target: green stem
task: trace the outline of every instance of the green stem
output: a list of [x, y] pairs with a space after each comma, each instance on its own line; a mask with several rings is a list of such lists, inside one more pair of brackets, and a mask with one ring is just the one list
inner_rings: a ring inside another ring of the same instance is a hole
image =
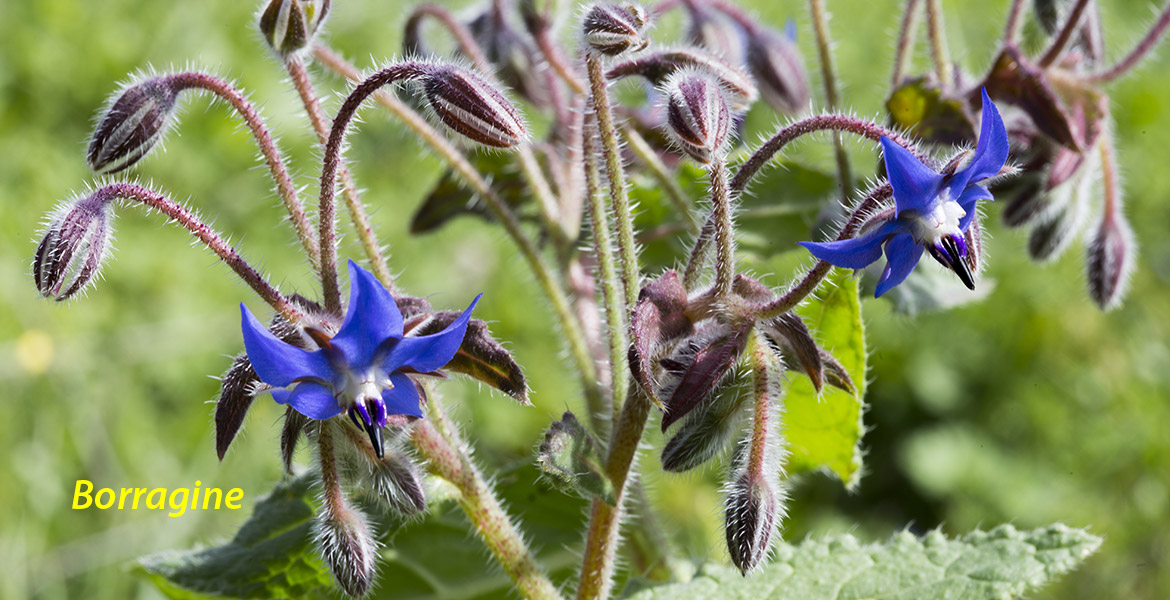
[[899, 32], [895, 57], [893, 74], [891, 80], [891, 90], [896, 89], [900, 86], [905, 75], [909, 69], [921, 11], [921, 0], [907, 0], [905, 6]]
[[719, 159], [711, 167], [709, 172], [712, 201], [712, 221], [714, 225], [714, 234], [716, 245], [716, 276], [715, 293], [717, 301], [726, 300], [732, 293], [732, 287], [735, 274], [734, 239], [734, 230], [731, 215], [731, 206], [727, 180], [727, 167], [724, 159]]
[[538, 563], [519, 532], [490, 486], [470, 459], [470, 450], [450, 424], [436, 396], [432, 393], [427, 404], [428, 418], [417, 421], [411, 429], [413, 445], [428, 462], [430, 469], [460, 490], [460, 496], [458, 501], [479, 535], [494, 557], [511, 579], [522, 596], [529, 599], [560, 599], [561, 595]]
[[931, 44], [932, 55], [940, 88], [945, 91], [953, 85], [952, 64], [949, 54], [941, 4], [941, 0], [927, 0], [928, 31]]
[[[823, 0], [809, 0], [810, 13], [813, 21], [816, 41], [828, 107], [832, 111], [839, 109], [839, 95], [837, 79], [831, 47], [831, 40], [828, 28], [828, 15], [824, 8]], [[852, 178], [850, 161], [840, 132], [834, 131], [833, 136], [834, 147], [841, 189], [842, 204], [847, 203], [852, 194]]]
[[1073, 36], [1080, 26], [1081, 20], [1090, 4], [1090, 0], [1078, 0], [1071, 11], [1067, 20], [1050, 46], [1037, 63], [1040, 68], [1045, 68], [1051, 66], [1060, 58]]

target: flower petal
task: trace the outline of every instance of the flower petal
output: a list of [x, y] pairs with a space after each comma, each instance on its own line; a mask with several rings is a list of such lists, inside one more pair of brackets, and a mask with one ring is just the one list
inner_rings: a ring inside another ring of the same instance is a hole
[[299, 413], [310, 418], [318, 420], [325, 420], [333, 417], [341, 413], [342, 409], [330, 388], [323, 385], [311, 382], [304, 382], [299, 384], [292, 390], [272, 390], [273, 399], [280, 404], [288, 404]]
[[335, 376], [335, 372], [321, 351], [310, 352], [282, 341], [276, 337], [241, 303], [241, 327], [248, 358], [260, 379], [265, 383], [277, 387], [287, 387], [298, 381], [314, 379], [324, 383], [332, 382]]
[[960, 230], [965, 232], [968, 228], [977, 211], [977, 202], [980, 200], [990, 201], [994, 199], [991, 193], [985, 187], [975, 185], [967, 188], [958, 199], [957, 201], [960, 206], [966, 213], [959, 221], [959, 226]]
[[389, 372], [406, 368], [425, 373], [435, 371], [446, 365], [454, 356], [462, 344], [472, 310], [482, 295], [480, 293], [459, 317], [443, 330], [434, 334], [423, 336], [405, 336], [388, 348], [382, 348], [389, 351], [381, 361], [382, 368]]
[[929, 213], [933, 202], [940, 190], [943, 177], [925, 165], [906, 149], [886, 137], [881, 137], [881, 142], [888, 179], [893, 189], [895, 201], [895, 218], [902, 210], [913, 210], [922, 213]]
[[390, 338], [400, 338], [403, 334], [403, 317], [392, 295], [373, 275], [350, 260], [348, 264], [350, 276], [350, 300], [344, 322], [330, 343], [344, 354], [347, 364], [355, 368], [361, 368], [373, 364], [375, 354], [380, 345]]
[[861, 269], [878, 260], [882, 256], [881, 244], [891, 235], [905, 231], [905, 223], [895, 220], [887, 223], [871, 232], [856, 238], [838, 241], [821, 243], [813, 242], [798, 242], [817, 258], [839, 267], [854, 269]]
[[997, 108], [983, 88], [982, 93], [982, 117], [981, 130], [974, 155], [966, 168], [955, 174], [951, 187], [952, 191], [961, 193], [960, 189], [994, 176], [999, 173], [1008, 158], [1009, 150], [1009, 141], [1004, 123]]
[[924, 251], [923, 246], [919, 245], [910, 234], [893, 236], [886, 244], [885, 249], [887, 264], [876, 289], [875, 297], [879, 297], [905, 280], [918, 263]]
[[390, 378], [394, 387], [383, 392], [382, 397], [387, 415], [405, 415], [417, 417], [423, 417], [418, 391], [413, 380], [403, 373], [393, 373]]

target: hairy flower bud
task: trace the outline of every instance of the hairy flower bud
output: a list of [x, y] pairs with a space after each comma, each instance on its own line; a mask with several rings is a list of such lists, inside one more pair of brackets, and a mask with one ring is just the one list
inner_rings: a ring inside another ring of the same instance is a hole
[[427, 73], [423, 80], [423, 90], [428, 103], [437, 118], [453, 130], [472, 140], [492, 147], [505, 148], [517, 145], [526, 139], [528, 133], [518, 111], [504, 95], [492, 85], [468, 69], [452, 66], [441, 66]]
[[731, 446], [735, 435], [741, 431], [747, 414], [743, 409], [747, 400], [751, 398], [751, 379], [747, 370], [739, 368], [722, 382], [712, 395], [712, 400], [691, 412], [676, 429], [662, 450], [661, 461], [664, 470], [670, 472], [684, 472], [702, 465]]
[[728, 551], [733, 563], [744, 573], [756, 567], [769, 552], [774, 531], [783, 516], [782, 495], [766, 478], [754, 477], [745, 472], [729, 483], [725, 509], [725, 533]]
[[113, 209], [111, 199], [99, 192], [63, 204], [50, 216], [44, 229], [34, 257], [33, 266], [34, 280], [42, 297], [63, 301], [73, 296], [95, 279], [108, 252], [113, 234]]
[[177, 99], [181, 88], [173, 84], [169, 76], [156, 76], [133, 82], [111, 97], [99, 120], [87, 150], [87, 162], [94, 171], [101, 174], [115, 173], [131, 166], [146, 156], [157, 144], [172, 124], [177, 105]]
[[586, 45], [593, 51], [606, 56], [617, 56], [629, 51], [638, 51], [643, 49], [650, 43], [645, 34], [649, 21], [649, 15], [643, 7], [634, 3], [619, 5], [608, 3], [597, 3], [587, 10], [583, 23], [583, 34]]
[[1043, 262], [1056, 259], [1065, 251], [1081, 230], [1085, 219], [1087, 210], [1085, 196], [1087, 192], [1085, 188], [1090, 179], [1082, 176], [1075, 186], [1072, 182], [1054, 191], [1058, 195], [1068, 195], [1067, 198], [1055, 200], [1058, 207], [1050, 216], [1036, 224], [1030, 234], [1028, 242], [1028, 252], [1034, 260]]
[[375, 572], [375, 564], [378, 554], [378, 544], [374, 539], [365, 515], [343, 497], [329, 499], [323, 503], [314, 523], [315, 541], [324, 561], [330, 568], [337, 584], [345, 593], [353, 597], [362, 597], [371, 589]]
[[595, 496], [612, 505], [616, 504], [616, 491], [605, 470], [605, 463], [598, 444], [571, 412], [565, 412], [561, 420], [553, 422], [547, 431], [538, 451], [537, 459], [541, 469], [560, 485], [585, 497]]
[[612, 66], [606, 74], [608, 79], [615, 80], [630, 76], [642, 76], [655, 86], [662, 86], [673, 75], [684, 69], [691, 69], [713, 77], [723, 89], [729, 107], [737, 111], [745, 110], [757, 99], [759, 94], [756, 85], [746, 73], [723, 58], [698, 49], [685, 48], [658, 50], [626, 60]]
[[1132, 231], [1126, 220], [1119, 212], [1105, 217], [1089, 240], [1086, 249], [1086, 271], [1090, 295], [1102, 310], [1110, 310], [1119, 306], [1125, 297], [1134, 266], [1135, 244]]
[[713, 392], [732, 368], [744, 350], [751, 327], [750, 323], [734, 329], [713, 323], [707, 330], [697, 331], [690, 340], [686, 341], [675, 355], [661, 362], [670, 377], [659, 397], [665, 398], [666, 411], [662, 418], [661, 427], [664, 432], [675, 422], [713, 399]]
[[259, 27], [270, 47], [280, 55], [285, 56], [308, 47], [330, 11], [331, 0], [270, 0], [259, 14]]
[[747, 64], [759, 87], [764, 100], [778, 111], [786, 113], [795, 113], [805, 109], [810, 99], [808, 80], [799, 51], [792, 37], [761, 27], [749, 33], [747, 52]]
[[721, 160], [727, 146], [731, 125], [730, 111], [721, 88], [713, 79], [688, 70], [679, 73], [666, 82], [664, 89], [667, 96], [667, 129], [675, 143], [684, 151], [698, 162], [706, 164]]

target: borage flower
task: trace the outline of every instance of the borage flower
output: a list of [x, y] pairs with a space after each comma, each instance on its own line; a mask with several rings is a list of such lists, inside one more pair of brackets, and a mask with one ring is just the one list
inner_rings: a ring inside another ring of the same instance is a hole
[[964, 258], [968, 251], [965, 235], [976, 213], [976, 205], [979, 200], [993, 200], [991, 193], [978, 184], [999, 173], [1008, 158], [1009, 143], [1003, 122], [996, 107], [984, 90], [982, 97], [982, 125], [976, 149], [967, 166], [951, 174], [940, 174], [925, 165], [906, 149], [885, 137], [881, 138], [888, 180], [892, 187], [895, 204], [893, 219], [856, 238], [826, 243], [799, 242], [817, 258], [842, 268], [861, 269], [878, 260], [884, 251], [887, 263], [874, 295], [879, 297], [905, 280], [918, 263], [923, 253], [927, 252], [945, 267], [955, 272], [968, 288], [974, 289], [973, 274]]
[[333, 337], [318, 329], [306, 328], [306, 332], [319, 346], [319, 350], [309, 351], [279, 340], [241, 303], [242, 329], [247, 356], [261, 381], [278, 389], [271, 391], [274, 399], [313, 419], [325, 420], [346, 412], [356, 425], [367, 433], [379, 457], [383, 456], [382, 428], [387, 424], [388, 416], [421, 417], [420, 393], [410, 375], [435, 373], [451, 361], [463, 342], [471, 313], [480, 296], [450, 325], [438, 333], [422, 336], [404, 335], [403, 317], [394, 299], [372, 274], [350, 261], [351, 296], [344, 321]]

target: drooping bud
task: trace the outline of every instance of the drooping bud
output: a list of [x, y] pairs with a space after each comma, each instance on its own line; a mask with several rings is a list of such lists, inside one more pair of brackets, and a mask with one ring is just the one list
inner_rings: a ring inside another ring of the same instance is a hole
[[181, 88], [173, 84], [169, 76], [155, 76], [133, 82], [111, 97], [99, 120], [87, 150], [87, 161], [91, 169], [100, 174], [110, 174], [126, 169], [145, 157], [157, 144], [172, 124]]
[[798, 365], [809, 378], [818, 394], [822, 389], [825, 376], [825, 367], [820, 350], [803, 320], [796, 314], [789, 312], [762, 324], [762, 332], [780, 349], [788, 364]]
[[799, 51], [794, 40], [790, 37], [763, 27], [759, 27], [748, 33], [747, 64], [759, 87], [764, 100], [775, 109], [783, 113], [798, 113], [808, 105], [810, 98], [808, 80]]
[[711, 9], [706, 3], [694, 2], [686, 2], [691, 21], [688, 31], [690, 41], [707, 49], [716, 54], [725, 58], [733, 64], [744, 64], [746, 60], [746, 50], [747, 38], [743, 28], [728, 15], [720, 11]]
[[286, 473], [291, 474], [294, 454], [298, 443], [302, 434], [309, 423], [309, 419], [290, 405], [286, 407], [280, 439], [280, 449], [283, 465]]
[[375, 564], [378, 554], [378, 543], [374, 540], [370, 527], [364, 514], [343, 497], [339, 496], [323, 503], [314, 523], [314, 537], [325, 563], [330, 567], [336, 583], [347, 594], [353, 597], [361, 597], [368, 593], [372, 585], [375, 573]]
[[725, 152], [731, 126], [731, 116], [723, 91], [715, 81], [692, 70], [679, 72], [662, 86], [667, 96], [667, 130], [677, 145], [698, 162], [708, 164], [720, 160]]
[[413, 516], [421, 513], [427, 509], [427, 499], [422, 475], [412, 456], [404, 447], [405, 428], [397, 427], [391, 429], [389, 438], [382, 443], [381, 456], [368, 438], [362, 435], [358, 428], [339, 423], [337, 430], [345, 436], [345, 442], [337, 444], [339, 455], [348, 469], [364, 482], [363, 487], [369, 489], [392, 510], [404, 516]]
[[221, 379], [221, 391], [215, 409], [216, 449], [219, 460], [222, 461], [228, 448], [236, 436], [254, 399], [254, 387], [260, 381], [246, 354], [241, 354], [234, 359], [231, 366]]
[[1001, 216], [1004, 224], [1010, 227], [1021, 227], [1050, 218], [1059, 207], [1054, 201], [1055, 194], [1045, 191], [1042, 179], [1038, 174], [1025, 172], [1015, 194], [1006, 204]]
[[672, 424], [712, 399], [712, 393], [716, 387], [730, 371], [744, 349], [751, 327], [751, 322], [731, 330], [719, 324], [712, 324], [707, 331], [697, 332], [692, 339], [684, 343], [679, 352], [661, 362], [672, 380], [659, 396], [666, 397], [666, 412], [663, 416], [661, 425], [663, 432]]
[[1090, 295], [1100, 308], [1107, 311], [1119, 306], [1125, 297], [1134, 266], [1135, 244], [1132, 231], [1124, 216], [1119, 213], [1106, 215], [1088, 242], [1086, 250], [1086, 271]]
[[63, 203], [50, 215], [37, 248], [33, 263], [34, 279], [41, 296], [59, 301], [68, 299], [86, 287], [99, 273], [101, 265], [108, 253], [114, 231], [112, 197], [99, 190], [89, 196]]
[[584, 17], [583, 28], [584, 41], [590, 50], [606, 56], [617, 56], [630, 51], [638, 51], [644, 49], [649, 43], [646, 33], [649, 22], [649, 15], [641, 5], [632, 3], [620, 5], [602, 2], [596, 4], [589, 8]]
[[657, 279], [649, 283], [641, 290], [631, 318], [632, 341], [629, 351], [630, 373], [652, 402], [663, 408], [662, 400], [658, 397], [658, 385], [655, 370], [656, 358], [668, 351], [670, 342], [693, 331], [693, 322], [686, 316], [687, 298], [686, 291], [676, 271], [670, 269]]
[[[524, 405], [529, 405], [527, 382], [521, 367], [503, 345], [492, 337], [486, 322], [473, 318], [468, 324], [465, 336], [458, 352], [444, 368], [448, 371], [464, 374], [503, 392]], [[412, 335], [422, 336], [441, 332], [462, 314], [455, 311], [443, 311], [430, 315], [422, 316], [416, 325], [406, 328]]]
[[280, 55], [286, 56], [309, 46], [323, 23], [331, 7], [331, 0], [270, 0], [260, 13], [258, 19], [259, 28], [270, 47]]
[[1036, 128], [1056, 142], [1074, 150], [1079, 149], [1081, 143], [1074, 131], [1075, 127], [1070, 121], [1072, 116], [1054, 90], [1045, 72], [1017, 49], [1009, 46], [1002, 51], [982, 85], [974, 87], [969, 99], [974, 103], [981, 95], [983, 88], [992, 99], [1017, 106], [1028, 114]]
[[562, 487], [587, 497], [595, 496], [612, 505], [616, 503], [616, 491], [605, 470], [605, 465], [599, 446], [571, 412], [565, 412], [561, 420], [553, 422], [547, 431], [538, 451], [537, 459], [541, 469]]
[[661, 461], [664, 470], [670, 472], [684, 472], [697, 467], [718, 455], [730, 447], [735, 436], [739, 433], [748, 414], [744, 408], [751, 396], [751, 377], [747, 369], [737, 369], [723, 381], [713, 393], [711, 401], [701, 405], [689, 414], [676, 429], [662, 450]]
[[843, 365], [827, 350], [820, 349], [821, 359], [824, 365], [824, 381], [829, 384], [853, 395], [857, 395], [857, 389], [850, 375]]
[[608, 80], [615, 80], [630, 76], [642, 76], [655, 86], [662, 86], [669, 77], [684, 69], [692, 68], [714, 78], [723, 89], [728, 103], [731, 108], [738, 111], [745, 110], [757, 99], [759, 93], [755, 84], [747, 74], [732, 63], [716, 55], [693, 48], [683, 48], [658, 50], [623, 61], [612, 66], [606, 74]]
[[523, 142], [527, 137], [528, 133], [518, 111], [504, 95], [492, 85], [468, 69], [448, 65], [439, 67], [427, 73], [423, 80], [423, 91], [430, 107], [439, 120], [456, 132], [476, 142], [499, 148], [508, 148]]
[[1034, 260], [1043, 262], [1056, 259], [1066, 250], [1081, 230], [1087, 213], [1086, 198], [1090, 178], [1083, 175], [1076, 180], [1070, 181], [1052, 193], [1062, 197], [1053, 200], [1057, 208], [1045, 219], [1037, 223], [1032, 229], [1028, 242], [1028, 252]]
[[983, 231], [981, 223], [982, 216], [977, 213], [972, 219], [964, 235], [965, 245], [967, 251], [963, 258], [969, 272], [976, 276], [980, 275], [983, 264]]

